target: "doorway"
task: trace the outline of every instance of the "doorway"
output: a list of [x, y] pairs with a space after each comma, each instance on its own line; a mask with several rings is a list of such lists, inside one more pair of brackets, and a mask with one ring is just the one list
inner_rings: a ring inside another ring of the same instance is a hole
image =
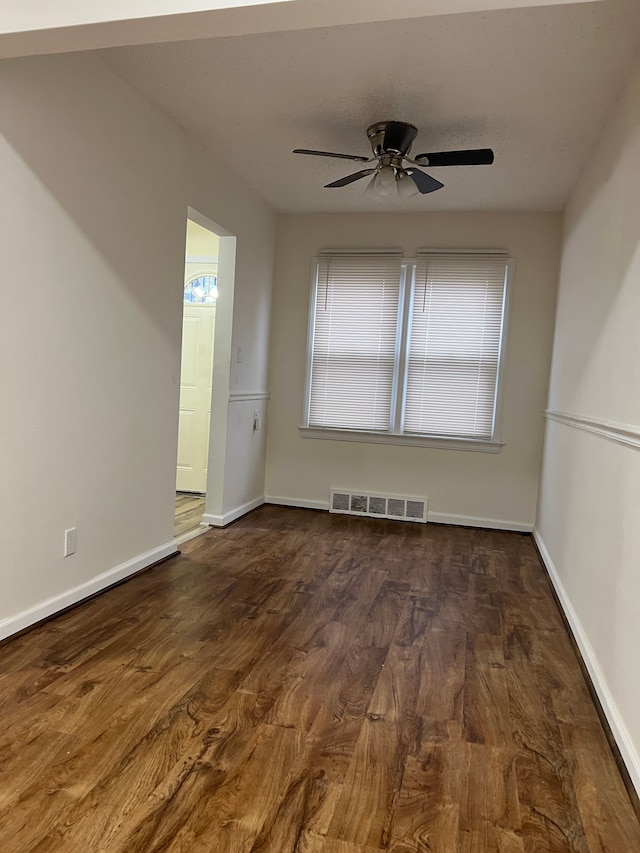
[[182, 344], [176, 475], [176, 514], [174, 531], [176, 536], [181, 538], [207, 528], [202, 523], [207, 485], [211, 421], [216, 313], [218, 294], [218, 269], [219, 235], [189, 218], [187, 222], [183, 300]]
[[[182, 316], [184, 328], [185, 315], [196, 305], [215, 306], [212, 328], [209, 332], [202, 332], [207, 322], [197, 323], [201, 330], [196, 337], [206, 343], [196, 357], [184, 353], [183, 362], [191, 361], [192, 379], [197, 371], [195, 361], [207, 366], [213, 359], [213, 370], [208, 375], [208, 383], [200, 408], [205, 413], [204, 444], [198, 451], [205, 475], [204, 494], [201, 478], [196, 495], [199, 513], [204, 500], [204, 514], [199, 523], [189, 508], [188, 515], [193, 519], [194, 529], [180, 534], [174, 533], [177, 544], [203, 532], [211, 525], [220, 527], [224, 520], [225, 501], [232, 482], [226, 475], [227, 467], [233, 324], [237, 237], [192, 207], [188, 207], [186, 217], [190, 236], [185, 251], [185, 272], [183, 284]], [[176, 485], [179, 467], [184, 472], [199, 467], [188, 460], [190, 422], [195, 423], [195, 417], [188, 413], [189, 401], [184, 399], [181, 406], [183, 410], [177, 420], [182, 422], [177, 431], [176, 455], [172, 461], [176, 466]], [[186, 515], [177, 508], [176, 515]], [[216, 257], [215, 248], [216, 238], [218, 250]], [[185, 386], [196, 382], [184, 382]], [[180, 497], [176, 488], [176, 500]], [[215, 270], [217, 260], [217, 277]]]
[[183, 295], [183, 321], [176, 487], [177, 492], [206, 495], [213, 380], [213, 361], [216, 316], [219, 236], [189, 219], [187, 223], [184, 290]]

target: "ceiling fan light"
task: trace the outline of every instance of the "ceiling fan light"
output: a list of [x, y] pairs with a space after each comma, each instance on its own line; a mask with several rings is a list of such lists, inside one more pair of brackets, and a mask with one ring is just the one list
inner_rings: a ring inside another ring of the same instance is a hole
[[376, 173], [373, 180], [373, 186], [379, 196], [385, 197], [390, 195], [395, 192], [396, 177], [394, 168], [390, 165], [384, 165]]
[[407, 199], [419, 195], [419, 191], [415, 183], [409, 174], [404, 170], [399, 170], [396, 179], [396, 186], [399, 198]]
[[375, 201], [380, 201], [381, 196], [376, 187], [375, 183], [377, 175], [374, 175], [367, 184], [364, 194], [366, 198]]

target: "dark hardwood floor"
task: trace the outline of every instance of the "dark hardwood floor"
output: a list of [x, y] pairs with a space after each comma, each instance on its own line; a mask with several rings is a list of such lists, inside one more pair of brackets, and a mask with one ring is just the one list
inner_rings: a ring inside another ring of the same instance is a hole
[[633, 853], [640, 850], [640, 829], [531, 540], [513, 533], [362, 519], [266, 506], [224, 530], [213, 530], [185, 544], [183, 553], [0, 647], [0, 822], [3, 853], [165, 853], [377, 853]]

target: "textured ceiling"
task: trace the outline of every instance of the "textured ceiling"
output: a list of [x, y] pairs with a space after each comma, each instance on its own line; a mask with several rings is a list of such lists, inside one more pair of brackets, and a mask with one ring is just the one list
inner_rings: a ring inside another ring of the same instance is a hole
[[[587, 159], [640, 44], [640, 1], [607, 0], [595, 3], [473, 13], [112, 49], [99, 53], [115, 71], [243, 177], [245, 181], [278, 210], [296, 212], [483, 210], [560, 210]], [[431, 168], [430, 173], [446, 184], [443, 190], [413, 199], [377, 201], [364, 197], [366, 179], [340, 189], [324, 189], [322, 185], [363, 167], [357, 163], [291, 154], [296, 147], [369, 155], [366, 126], [385, 118], [409, 121], [420, 129], [413, 152], [492, 146], [497, 160], [492, 167]]]

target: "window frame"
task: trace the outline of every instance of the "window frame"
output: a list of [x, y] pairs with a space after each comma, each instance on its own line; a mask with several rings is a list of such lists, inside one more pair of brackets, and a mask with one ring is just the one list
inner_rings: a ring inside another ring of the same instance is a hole
[[[307, 351], [305, 367], [305, 383], [302, 418], [299, 432], [302, 438], [349, 441], [364, 443], [388, 444], [495, 453], [500, 452], [504, 444], [501, 438], [506, 356], [511, 294], [515, 262], [504, 250], [488, 249], [419, 249], [432, 254], [499, 254], [505, 257], [505, 284], [500, 343], [494, 400], [492, 437], [488, 439], [480, 439], [432, 434], [403, 433], [410, 335], [416, 280], [417, 258], [402, 258], [398, 325], [392, 394], [392, 405], [389, 431], [374, 431], [345, 428], [309, 426], [309, 420], [315, 323], [318, 289], [319, 256], [312, 258], [307, 334]], [[373, 250], [324, 250], [325, 253], [347, 254]]]

